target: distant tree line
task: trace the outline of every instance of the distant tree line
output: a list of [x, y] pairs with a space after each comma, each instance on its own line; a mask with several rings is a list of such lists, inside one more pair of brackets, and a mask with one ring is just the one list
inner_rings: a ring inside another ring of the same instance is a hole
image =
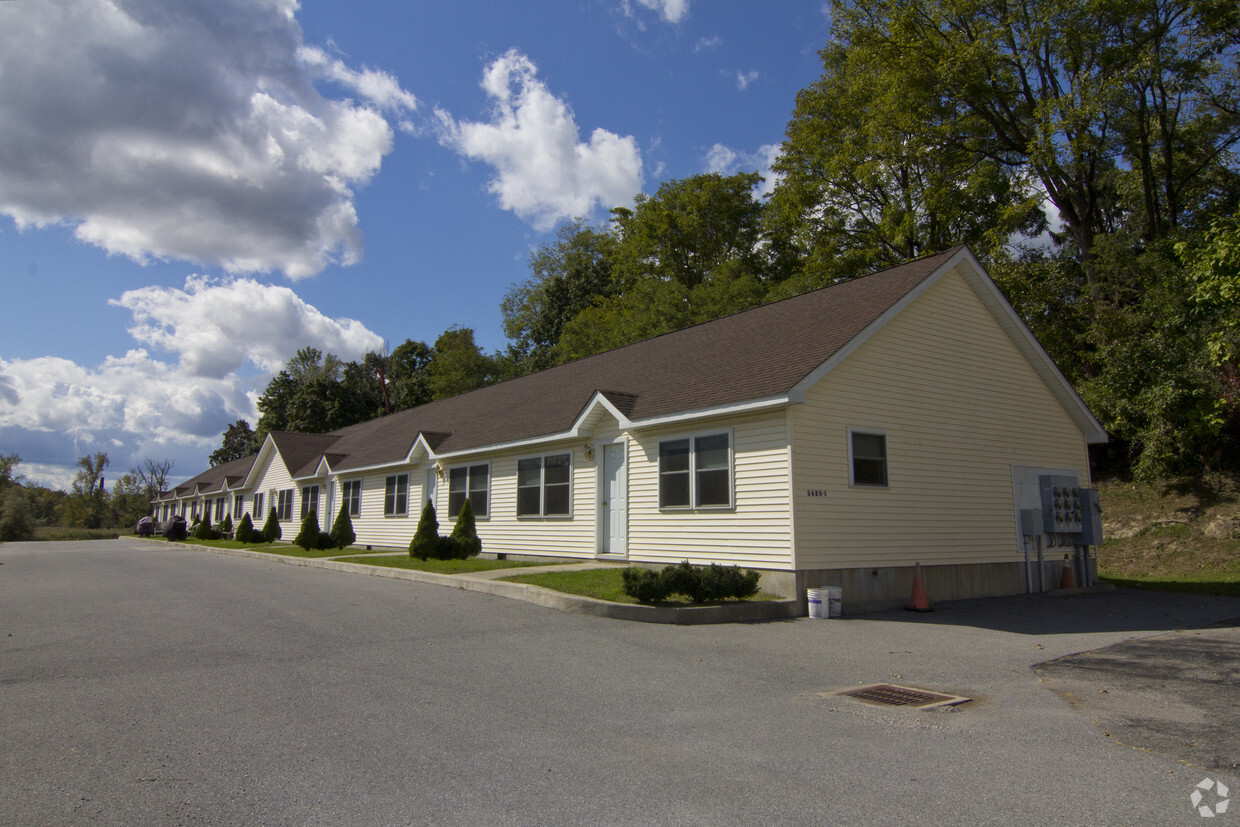
[[260, 399], [257, 427], [235, 422], [214, 462], [250, 453], [270, 430], [323, 432], [623, 345], [964, 244], [979, 255], [1011, 302], [1114, 438], [1094, 459], [1110, 469], [1149, 478], [1240, 467], [1240, 92], [1240, 9], [1220, 0], [1146, 0], [1141, 3], [965, 0], [831, 0], [832, 34], [821, 54], [824, 74], [796, 97], [769, 198], [757, 196], [758, 173], [706, 174], [666, 182], [599, 225], [577, 219], [530, 255], [528, 278], [510, 289], [501, 302], [507, 350], [483, 354], [468, 328], [449, 328], [432, 346], [413, 341], [353, 363], [303, 348], [273, 380]]

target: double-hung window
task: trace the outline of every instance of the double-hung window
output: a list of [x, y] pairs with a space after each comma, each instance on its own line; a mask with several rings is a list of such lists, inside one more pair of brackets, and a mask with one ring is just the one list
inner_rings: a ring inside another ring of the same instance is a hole
[[732, 456], [730, 431], [659, 441], [659, 508], [664, 509], [699, 509], [730, 508], [732, 504]]
[[873, 486], [886, 487], [888, 483], [888, 470], [886, 436], [883, 432], [868, 431], [849, 429], [850, 483], [855, 486]]
[[518, 460], [517, 485], [517, 516], [566, 516], [570, 514], [571, 454], [566, 453]]
[[406, 516], [408, 512], [408, 474], [403, 474], [386, 476], [385, 485], [384, 516]]
[[214, 518], [217, 523], [221, 522], [224, 517], [226, 497], [220, 497], [215, 499], [215, 514]]
[[294, 489], [285, 489], [277, 492], [277, 520], [282, 521], [291, 521], [293, 517], [293, 507]]
[[313, 511], [318, 519], [318, 515], [319, 485], [303, 486], [301, 493], [302, 496], [300, 520], [304, 520], [309, 513]]
[[265, 519], [266, 515], [263, 513], [264, 499], [264, 493], [255, 493], [253, 500], [252, 514], [254, 518]]
[[477, 465], [456, 467], [449, 470], [449, 489], [448, 512], [450, 517], [455, 519], [467, 498], [470, 502], [471, 510], [476, 517], [488, 516], [489, 490], [489, 465], [483, 463]]
[[345, 509], [345, 513], [351, 518], [360, 516], [361, 480], [346, 481], [342, 485], [342, 504]]
[[239, 519], [244, 511], [244, 494], [238, 494], [234, 496], [233, 516]]

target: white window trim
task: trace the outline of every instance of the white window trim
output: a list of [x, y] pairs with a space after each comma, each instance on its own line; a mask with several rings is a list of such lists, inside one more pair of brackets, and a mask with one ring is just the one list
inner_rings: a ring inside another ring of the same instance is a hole
[[[662, 443], [688, 439], [690, 443], [689, 458], [689, 504], [685, 506], [659, 506], [659, 511], [671, 513], [690, 513], [703, 512], [712, 513], [734, 511], [736, 504], [735, 475], [735, 442], [733, 428], [709, 430], [660, 438], [656, 447], [656, 501], [661, 501], [662, 470], [659, 464]], [[725, 505], [694, 505], [697, 501], [697, 480], [696, 439], [720, 435], [726, 435], [728, 439], [728, 488], [729, 502]]]
[[[386, 518], [399, 518], [408, 517], [410, 512], [409, 505], [410, 490], [409, 479], [410, 475], [406, 472], [401, 473], [387, 474], [384, 478], [384, 487], [383, 516]], [[388, 513], [387, 506], [387, 480], [393, 478], [399, 478], [404, 476], [405, 482], [405, 511], [395, 511], [395, 502], [393, 502], [393, 511]]]
[[300, 519], [304, 520], [309, 513], [307, 491], [313, 488], [314, 498], [314, 511], [316, 515], [316, 519], [321, 520], [319, 504], [322, 494], [321, 486], [317, 484], [308, 484], [300, 487], [299, 493], [301, 498], [299, 513], [301, 515]]
[[[276, 489], [274, 498], [278, 522], [292, 522], [296, 511], [296, 505], [295, 501], [297, 490], [294, 486], [294, 488], [280, 489]], [[282, 495], [288, 493], [288, 517], [281, 517]]]
[[[451, 501], [452, 497], [451, 484], [451, 474], [453, 470], [461, 468], [467, 469], [479, 466], [487, 466], [487, 513], [483, 516], [474, 511], [473, 515], [476, 520], [489, 521], [494, 508], [493, 491], [492, 483], [494, 478], [492, 465], [490, 461], [483, 462], [468, 462], [448, 467], [445, 471], [445, 480], [447, 487], [446, 493], [447, 499], [445, 506], [448, 512], [447, 520], [455, 524], [458, 515], [451, 513]], [[470, 476], [467, 471], [466, 496], [467, 500], [471, 490], [469, 486]]]
[[351, 509], [345, 511], [351, 519], [361, 517], [361, 505], [363, 485], [361, 479], [355, 479], [353, 480], [345, 480], [339, 481], [338, 488], [340, 495], [340, 505], [345, 508], [350, 504], [350, 499], [347, 493], [347, 489], [353, 486], [357, 486], [356, 506], [357, 504], [357, 513], [352, 513]]
[[[887, 431], [881, 429], [849, 426], [847, 430], [847, 442], [849, 486], [870, 489], [889, 489], [891, 481], [890, 470], [890, 449]], [[854, 444], [854, 434], [882, 437], [884, 442], [884, 469], [886, 482], [882, 484], [859, 482], [855, 481]]]
[[[574, 482], [574, 453], [570, 448], [562, 451], [553, 451], [546, 453], [521, 457], [517, 459], [518, 467], [516, 491], [517, 495], [513, 508], [519, 508], [519, 495], [521, 488], [519, 481], [519, 465], [522, 460], [541, 459], [540, 469], [539, 494], [540, 492], [539, 513], [521, 514], [518, 509], [516, 516], [520, 520], [571, 520], [574, 512], [573, 504], [575, 487]], [[559, 457], [568, 456], [568, 512], [561, 514], [546, 514], [546, 460], [551, 457]]]

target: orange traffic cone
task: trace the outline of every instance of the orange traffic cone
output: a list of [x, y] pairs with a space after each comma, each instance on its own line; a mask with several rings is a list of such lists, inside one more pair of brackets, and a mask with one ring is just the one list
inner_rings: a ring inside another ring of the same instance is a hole
[[920, 563], [917, 563], [915, 567], [914, 581], [909, 605], [907, 605], [905, 610], [921, 612], [929, 612], [934, 610], [928, 601], [920, 568]]
[[1059, 586], [1060, 589], [1070, 589], [1076, 587], [1074, 574], [1070, 562], [1069, 555], [1065, 554], [1064, 565]]

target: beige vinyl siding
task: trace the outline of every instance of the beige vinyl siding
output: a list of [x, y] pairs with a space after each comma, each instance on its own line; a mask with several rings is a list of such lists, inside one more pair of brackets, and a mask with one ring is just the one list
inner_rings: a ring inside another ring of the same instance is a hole
[[[948, 274], [868, 340], [808, 392], [806, 402], [791, 408], [795, 449], [794, 496], [797, 532], [797, 569], [1016, 561], [1011, 468], [1012, 464], [1080, 469], [1083, 481], [1088, 480], [1088, 459], [1084, 436], [964, 280], [953, 272]], [[849, 486], [848, 427], [886, 432], [889, 486], [885, 488]]]
[[[360, 476], [340, 476], [337, 480], [335, 509], [340, 507], [344, 482], [360, 479], [362, 483], [359, 516], [351, 518], [358, 545], [372, 545], [378, 547], [407, 548], [415, 532], [422, 505], [422, 482], [424, 482], [425, 464], [393, 470], [382, 471]], [[397, 474], [408, 474], [409, 482], [407, 512], [406, 516], [384, 516], [384, 505], [387, 477]], [[441, 533], [443, 533], [443, 520], [440, 516]]]
[[[444, 463], [446, 468], [490, 462], [488, 516], [476, 518], [476, 526], [483, 552], [556, 557], [589, 557], [595, 554], [595, 517], [594, 513], [596, 460], [586, 460], [583, 445], [594, 440], [583, 440], [509, 451]], [[517, 464], [520, 459], [566, 453], [570, 455], [570, 516], [517, 517]], [[438, 486], [438, 499], [444, 509], [439, 509], [442, 534], [450, 533], [456, 520], [446, 514], [448, 487], [445, 479]]]
[[[772, 569], [791, 569], [791, 517], [788, 505], [789, 482], [787, 418], [783, 409], [770, 412], [670, 426], [638, 432], [628, 451], [628, 553], [630, 560], [670, 564], [685, 560], [703, 564], [714, 562]], [[658, 440], [728, 431], [732, 432], [734, 508], [724, 510], [660, 511], [658, 504]]]
[[261, 529], [264, 524], [271, 509], [277, 506], [277, 491], [290, 488], [294, 489], [294, 497], [293, 520], [280, 522], [282, 538], [291, 541], [296, 535], [299, 524], [299, 514], [300, 486], [294, 483], [277, 450], [273, 451], [255, 487], [251, 492], [251, 499], [254, 492], [264, 493], [264, 514], [251, 517], [257, 529]]

